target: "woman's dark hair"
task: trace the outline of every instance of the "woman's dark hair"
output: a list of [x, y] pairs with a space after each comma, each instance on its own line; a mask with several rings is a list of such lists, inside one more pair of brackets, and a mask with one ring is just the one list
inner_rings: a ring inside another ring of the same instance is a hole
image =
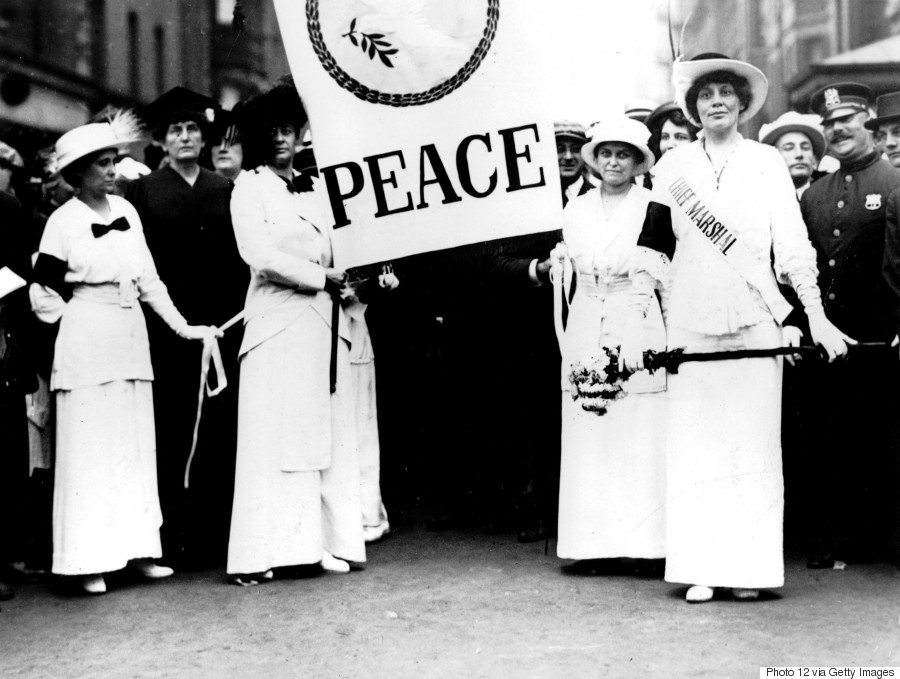
[[104, 153], [111, 149], [101, 149], [101, 150], [90, 153], [74, 161], [66, 167], [60, 172], [64, 180], [71, 186], [77, 189], [81, 187], [81, 178], [86, 169]]
[[700, 90], [710, 84], [728, 84], [734, 88], [741, 106], [740, 110], [744, 111], [751, 105], [753, 96], [750, 84], [746, 78], [728, 70], [719, 70], [708, 73], [697, 78], [686, 93], [685, 102], [689, 113], [694, 119], [700, 121], [697, 106], [697, 100]]
[[658, 118], [654, 123], [651, 129], [651, 135], [648, 144], [657, 161], [661, 156], [659, 145], [661, 140], [662, 129], [667, 121], [671, 121], [674, 126], [686, 129], [692, 142], [697, 139], [697, 129], [687, 119], [683, 112], [679, 109], [673, 109]]

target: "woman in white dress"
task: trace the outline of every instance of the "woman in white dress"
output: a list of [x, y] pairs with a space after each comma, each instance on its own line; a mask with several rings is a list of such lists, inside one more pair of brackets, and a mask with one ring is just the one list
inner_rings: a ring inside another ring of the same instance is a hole
[[[831, 359], [846, 353], [848, 339], [825, 318], [816, 281], [816, 261], [785, 164], [774, 149], [742, 137], [737, 128], [761, 109], [767, 93], [767, 78], [754, 66], [712, 53], [674, 64], [673, 79], [678, 103], [691, 122], [704, 130], [701, 140], [669, 150], [653, 170], [654, 200], [666, 208], [651, 211], [639, 243], [673, 257], [670, 272], [654, 274], [665, 286], [665, 316], [669, 347], [685, 347], [689, 353], [798, 345], [801, 333], [795, 326], [781, 326], [791, 308], [779, 292], [771, 261], [780, 281], [795, 288], [809, 319], [812, 339], [823, 347]], [[668, 380], [666, 581], [691, 585], [686, 594], [687, 602], [710, 601], [716, 587], [731, 588], [736, 599], [756, 599], [760, 588], [778, 588], [784, 581], [782, 545], [783, 489], [780, 436], [782, 362], [780, 357], [685, 363]]]
[[[577, 279], [564, 332], [560, 336], [563, 373], [561, 473], [557, 556], [577, 560], [620, 558], [658, 559], [665, 556], [665, 462], [663, 420], [666, 378], [664, 370], [651, 375], [643, 369], [625, 380], [619, 398], [609, 403], [605, 413], [570, 376], [610, 359], [608, 352], [622, 347], [622, 367], [639, 364], [641, 349], [664, 349], [665, 332], [652, 278], [645, 273], [635, 274], [639, 258], [647, 255], [636, 246], [650, 201], [650, 191], [631, 182], [634, 176], [646, 173], [655, 161], [647, 145], [649, 130], [639, 122], [623, 116], [593, 126], [591, 139], [581, 150], [586, 163], [602, 177], [600, 188], [571, 200], [564, 211], [563, 244], [554, 251], [554, 278], [558, 282], [568, 260]], [[617, 368], [620, 360], [614, 354], [612, 360]]]
[[226, 569], [237, 585], [256, 585], [271, 579], [275, 568], [318, 564], [332, 572], [350, 572], [349, 562], [365, 562], [358, 459], [350, 368], [350, 336], [346, 317], [336, 300], [346, 275], [333, 267], [328, 202], [313, 187], [310, 177], [293, 171], [293, 158], [306, 117], [294, 87], [280, 86], [248, 103], [242, 110], [241, 133], [245, 154], [256, 154], [264, 164], [240, 175], [236, 181], [230, 208], [240, 253], [252, 271], [245, 309], [246, 323], [240, 354], [241, 373], [238, 415], [238, 441], [234, 498]]
[[56, 402], [56, 458], [53, 515], [53, 573], [81, 577], [84, 590], [95, 595], [107, 591], [103, 574], [129, 565], [148, 578], [171, 576], [172, 570], [152, 562], [161, 555], [159, 531], [162, 522], [157, 491], [155, 432], [151, 382], [153, 378], [146, 326], [140, 302], [146, 302], [178, 335], [194, 340], [210, 336], [215, 329], [188, 325], [173, 304], [156, 271], [137, 213], [128, 201], [111, 194], [114, 186], [116, 150], [131, 139], [118, 137], [109, 123], [84, 124], [62, 136], [56, 146], [62, 174], [79, 192], [50, 216], [42, 237], [30, 294], [34, 311], [42, 322], [60, 322], [50, 383]]

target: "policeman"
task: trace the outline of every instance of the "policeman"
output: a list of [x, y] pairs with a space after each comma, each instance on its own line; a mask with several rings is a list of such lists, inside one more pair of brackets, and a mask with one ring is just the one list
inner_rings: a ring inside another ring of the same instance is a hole
[[[809, 371], [806, 418], [810, 470], [815, 489], [811, 498], [811, 542], [809, 568], [830, 568], [836, 560], [857, 561], [878, 556], [887, 547], [887, 499], [894, 490], [886, 482], [893, 435], [894, 397], [884, 395], [895, 390], [888, 386], [896, 383], [897, 361], [886, 351], [880, 354], [858, 352], [854, 357], [827, 365], [819, 364]], [[801, 209], [817, 254], [820, 287], [827, 317], [841, 330], [861, 342], [890, 342], [895, 333], [888, 316], [881, 270], [884, 251], [887, 198], [900, 183], [900, 171], [881, 158], [865, 125], [874, 93], [866, 86], [858, 83], [837, 83], [820, 89], [811, 99], [811, 109], [820, 115], [829, 153], [841, 162], [839, 170], [815, 182], [802, 197]]]

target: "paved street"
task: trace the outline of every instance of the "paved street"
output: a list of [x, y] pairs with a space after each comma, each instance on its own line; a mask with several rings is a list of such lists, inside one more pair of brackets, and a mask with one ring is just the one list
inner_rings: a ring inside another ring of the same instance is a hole
[[369, 550], [369, 566], [362, 572], [279, 581], [252, 589], [227, 585], [223, 572], [181, 573], [167, 581], [144, 583], [112, 576], [107, 596], [81, 597], [41, 583], [19, 585], [17, 598], [4, 603], [0, 619], [0, 674], [4, 679], [47, 678], [207, 678], [356, 677], [380, 679], [414, 677], [460, 678], [497, 677], [757, 677], [760, 665], [900, 665], [900, 571], [887, 564], [859, 565], [843, 571], [808, 571], [799, 556], [789, 558], [786, 587], [756, 603], [736, 603], [729, 597], [703, 605], [685, 605], [682, 587], [635, 575], [578, 576], [552, 554], [544, 556], [544, 544], [518, 545], [512, 535], [488, 537], [475, 530], [432, 534], [417, 526], [404, 526]]

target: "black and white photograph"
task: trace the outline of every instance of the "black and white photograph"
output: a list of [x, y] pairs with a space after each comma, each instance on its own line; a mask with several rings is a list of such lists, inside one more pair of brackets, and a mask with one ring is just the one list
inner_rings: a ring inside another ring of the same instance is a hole
[[460, 679], [900, 677], [900, 0], [0, 0], [0, 677], [7, 679]]

